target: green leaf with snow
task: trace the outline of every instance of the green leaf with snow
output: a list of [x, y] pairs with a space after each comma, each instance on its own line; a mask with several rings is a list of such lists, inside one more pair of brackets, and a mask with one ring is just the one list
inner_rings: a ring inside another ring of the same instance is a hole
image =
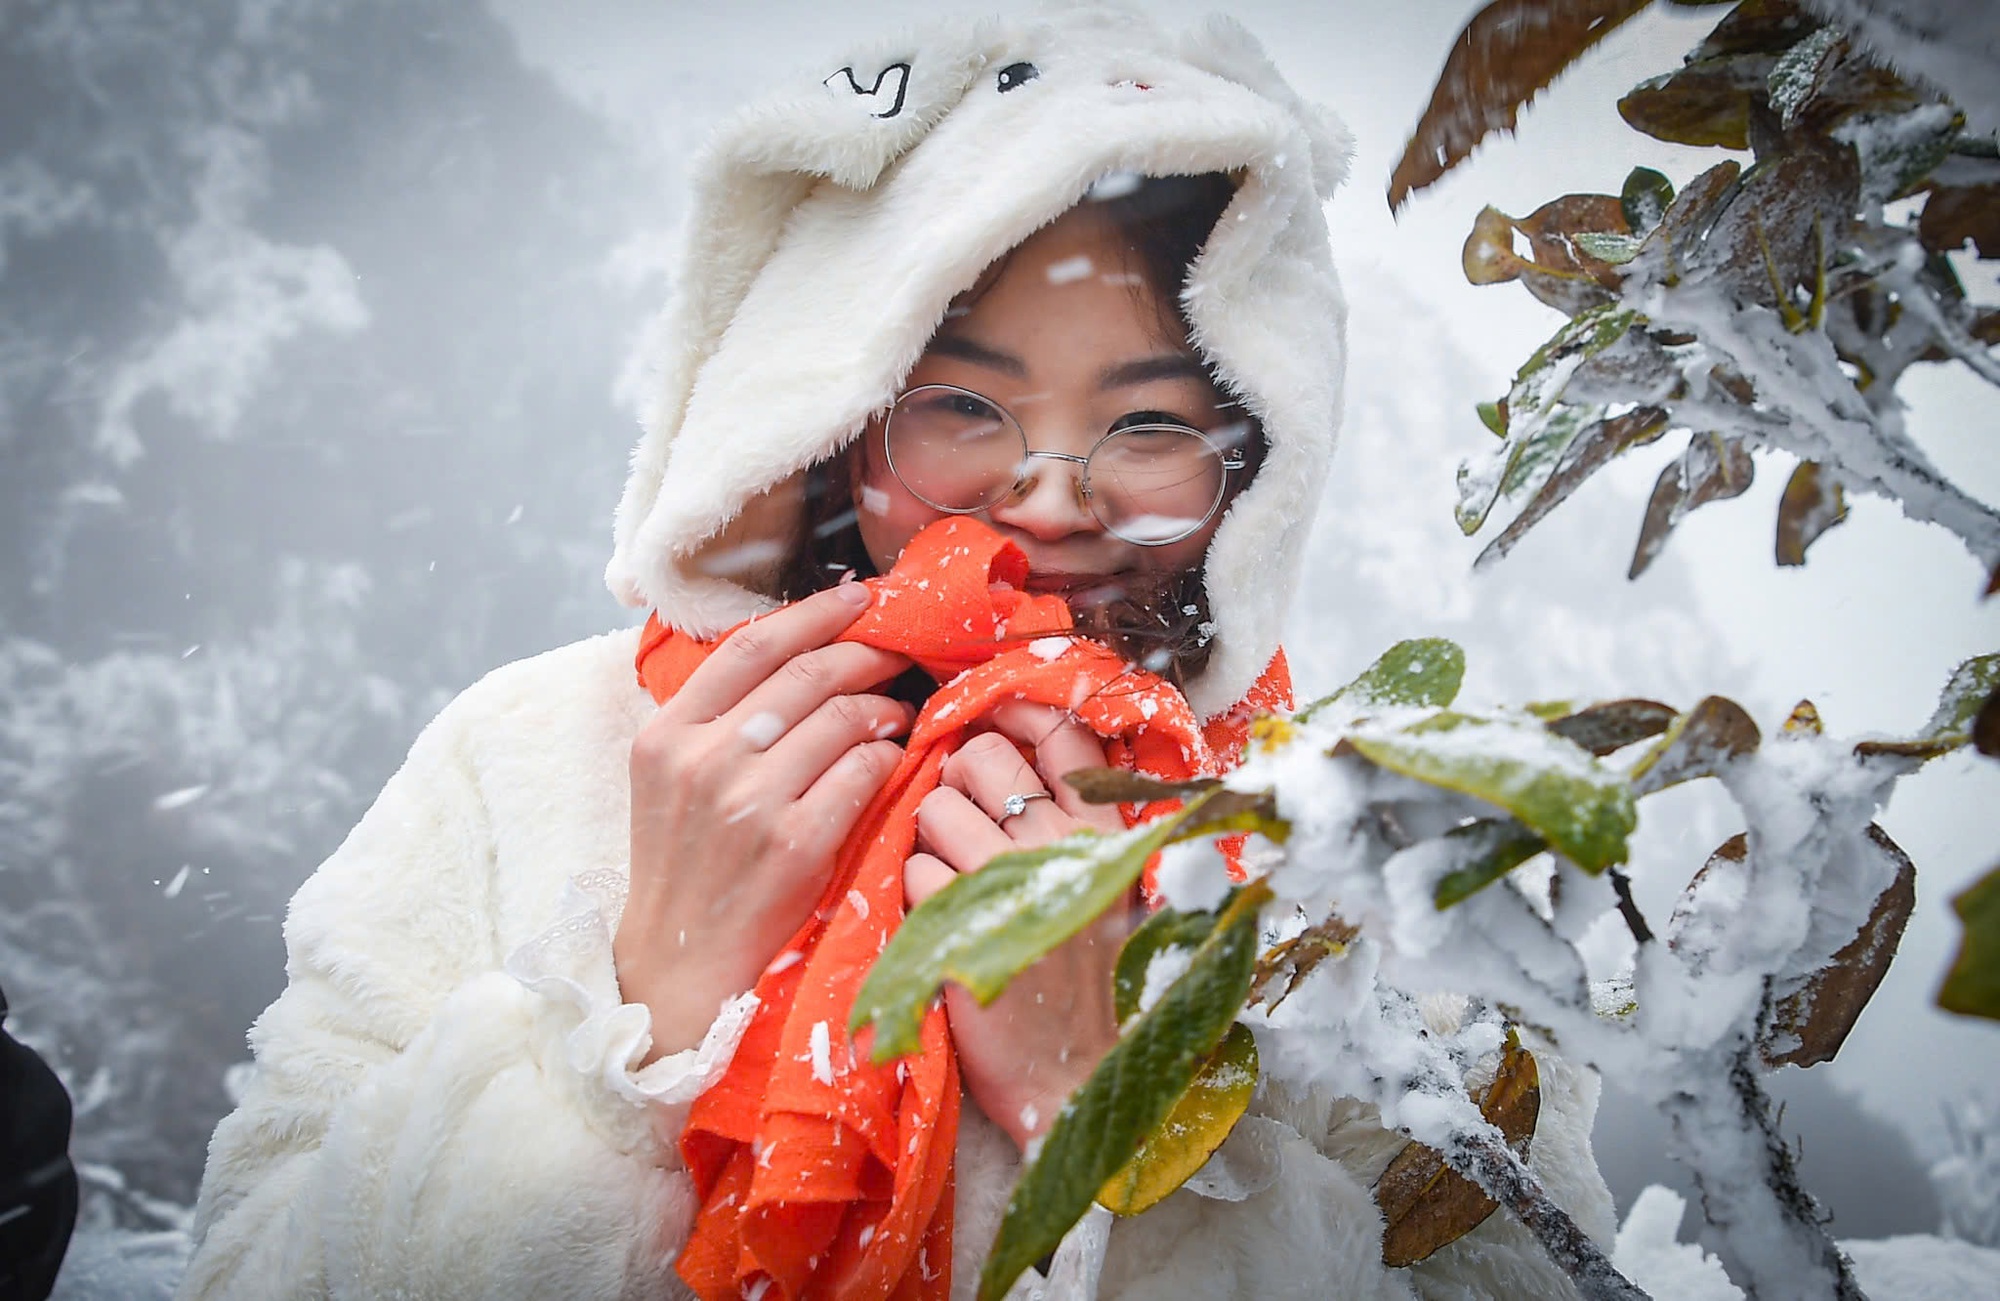
[[1632, 231], [1642, 236], [1660, 224], [1673, 201], [1675, 193], [1672, 183], [1663, 173], [1651, 168], [1641, 166], [1633, 168], [1624, 181], [1620, 197], [1622, 210]]
[[1185, 912], [1163, 907], [1150, 915], [1127, 939], [1120, 951], [1113, 978], [1113, 988], [1115, 1015], [1121, 1025], [1138, 1013], [1149, 970], [1156, 956], [1175, 951], [1189, 957], [1211, 933], [1216, 922], [1216, 915], [1208, 912]]
[[1950, 752], [1973, 741], [1974, 723], [1982, 707], [2000, 688], [2000, 653], [1975, 657], [1960, 664], [1943, 689], [1932, 717], [1915, 736], [1903, 739], [1859, 742], [1854, 749], [1858, 755], [1894, 755], [1925, 760]]
[[1644, 241], [1642, 235], [1624, 234], [1613, 232], [1580, 232], [1573, 237], [1573, 242], [1587, 254], [1613, 265], [1622, 265], [1631, 261], [1636, 257]]
[[1627, 779], [1573, 742], [1548, 730], [1541, 721], [1526, 715], [1483, 717], [1444, 711], [1404, 727], [1357, 727], [1345, 740], [1375, 764], [1415, 779], [1485, 800], [1512, 815], [1582, 869], [1593, 874], [1627, 859], [1627, 841], [1636, 825], [1636, 809]]
[[1952, 906], [1964, 925], [1960, 948], [1937, 997], [1938, 1005], [1948, 1011], [2000, 1020], [2000, 868], [1996, 868], [1968, 889], [1952, 899]]
[[1616, 343], [1639, 318], [1637, 313], [1613, 303], [1582, 312], [1572, 318], [1526, 362], [1516, 376], [1507, 398], [1507, 437], [1499, 448], [1468, 458], [1459, 466], [1457, 522], [1468, 536], [1479, 529], [1502, 496], [1530, 495], [1546, 480], [1567, 444], [1604, 414], [1598, 409], [1562, 406], [1561, 399], [1570, 380], [1584, 363]]
[[1151, 1008], [1135, 1017], [1092, 1075], [1062, 1109], [1015, 1188], [979, 1280], [980, 1301], [998, 1301], [1028, 1266], [1055, 1248], [1104, 1187], [1171, 1115], [1203, 1064], [1233, 1025], [1250, 987], [1257, 953], [1259, 908], [1271, 895], [1261, 881], [1235, 891], [1182, 973]]
[[1169, 843], [1218, 834], [1253, 831], [1281, 844], [1290, 830], [1268, 792], [1242, 792], [1214, 787], [1190, 795], [1180, 810], [1117, 834], [1079, 833], [1043, 847], [999, 855], [978, 871], [961, 875], [907, 916], [875, 963], [854, 1004], [849, 1029], [874, 1026], [871, 1058], [878, 1062], [918, 1050], [924, 1010], [945, 982], [959, 983], [983, 1005], [992, 1003], [1015, 975], [1076, 934], [1127, 894], [1155, 853]]
[[1461, 864], [1440, 878], [1434, 890], [1434, 903], [1441, 911], [1473, 895], [1547, 848], [1545, 840], [1514, 819], [1482, 819], [1447, 832], [1443, 839], [1453, 847], [1452, 852]]
[[1321, 709], [1338, 703], [1359, 714], [1387, 708], [1441, 708], [1450, 704], [1456, 697], [1464, 676], [1465, 656], [1459, 645], [1445, 638], [1406, 639], [1393, 646], [1359, 676], [1335, 692], [1300, 709], [1295, 717], [1303, 721]]

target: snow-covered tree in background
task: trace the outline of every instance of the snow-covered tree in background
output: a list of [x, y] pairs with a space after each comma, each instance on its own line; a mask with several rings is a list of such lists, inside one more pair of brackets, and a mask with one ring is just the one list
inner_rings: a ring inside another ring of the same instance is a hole
[[634, 159], [589, 115], [522, 64], [506, 32], [477, 0], [209, 0], [153, 7], [102, 0], [22, 0], [0, 12], [0, 826], [0, 971], [21, 1033], [50, 1058], [78, 1101], [75, 1151], [86, 1176], [85, 1222], [157, 1228], [193, 1197], [207, 1135], [229, 1104], [223, 1073], [246, 1056], [244, 1029], [284, 982], [278, 923], [290, 893], [346, 830], [440, 702], [492, 665], [602, 628], [615, 614], [599, 583], [605, 503], [614, 498], [630, 429], [610, 396], [624, 337], [651, 306], [603, 278], [603, 257], [634, 228]]

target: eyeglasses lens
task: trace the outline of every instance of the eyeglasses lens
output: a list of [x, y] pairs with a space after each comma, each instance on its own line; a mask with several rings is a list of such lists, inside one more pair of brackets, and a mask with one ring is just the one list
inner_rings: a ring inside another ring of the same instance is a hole
[[892, 410], [885, 435], [891, 469], [911, 492], [936, 509], [959, 512], [973, 511], [994, 504], [1019, 480], [1026, 451], [1025, 435], [1005, 411], [972, 393], [940, 386], [927, 386], [905, 393]]
[[1214, 445], [1194, 431], [1171, 426], [1141, 426], [1118, 431], [1099, 444], [1091, 456], [1089, 471], [1092, 509], [1111, 532], [1131, 542], [1153, 545], [1176, 541], [1197, 531], [1212, 515], [1221, 498], [1225, 478], [1223, 460]]

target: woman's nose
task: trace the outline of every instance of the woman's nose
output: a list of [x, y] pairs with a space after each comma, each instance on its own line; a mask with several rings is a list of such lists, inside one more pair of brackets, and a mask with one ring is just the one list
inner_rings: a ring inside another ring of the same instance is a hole
[[988, 509], [987, 515], [997, 523], [1012, 527], [1040, 540], [1051, 541], [1080, 532], [1099, 532], [1102, 528], [1089, 509], [1080, 480], [1081, 468], [1064, 460], [1031, 455], [1022, 468], [1022, 476], [1008, 495]]

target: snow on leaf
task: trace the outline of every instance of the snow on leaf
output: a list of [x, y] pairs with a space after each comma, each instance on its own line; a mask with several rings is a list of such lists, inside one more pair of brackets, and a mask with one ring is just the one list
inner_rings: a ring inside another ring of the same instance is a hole
[[1628, 174], [1621, 188], [1620, 201], [1626, 222], [1634, 233], [1643, 236], [1658, 226], [1673, 203], [1675, 192], [1671, 180], [1653, 168], [1637, 166]]
[[1482, 819], [1448, 832], [1442, 839], [1450, 844], [1459, 865], [1445, 872], [1438, 880], [1434, 893], [1434, 904], [1440, 911], [1460, 902], [1500, 878], [1547, 848], [1545, 840], [1512, 818], [1502, 819]]
[[[1256, 954], [1258, 910], [1272, 895], [1261, 882], [1240, 889], [1222, 911], [1182, 975], [1153, 1008], [1136, 1016], [1090, 1077], [1062, 1108], [1012, 1193], [993, 1246], [981, 1272], [978, 1294], [981, 1301], [998, 1301], [1028, 1266], [1056, 1247], [1106, 1184], [1168, 1119], [1202, 1064], [1230, 1028], [1250, 986]], [[961, 880], [975, 880], [990, 867]]]
[[[1598, 411], [1583, 419], [1570, 411], [1553, 432], [1543, 431], [1561, 405], [1564, 389], [1583, 363], [1617, 342], [1638, 319], [1636, 312], [1610, 305], [1576, 315], [1531, 357], [1518, 372], [1508, 396], [1508, 434], [1502, 446], [1463, 461], [1458, 472], [1459, 500], [1455, 516], [1467, 536], [1478, 530], [1503, 494], [1526, 495], [1541, 487], [1553, 471], [1563, 450], [1603, 412]], [[1517, 473], [1516, 465], [1528, 457], [1534, 470]]]
[[[1373, 1194], [1386, 1222], [1382, 1245], [1383, 1264], [1394, 1269], [1423, 1260], [1481, 1225], [1499, 1205], [1465, 1177], [1448, 1168], [1440, 1152], [1414, 1141], [1397, 1154], [1378, 1181]], [[1539, 1122], [1539, 1073], [1532, 1055], [1511, 1034], [1496, 1073], [1480, 1100], [1480, 1113], [1495, 1125], [1511, 1147], [1524, 1154]]]
[[1578, 433], [1563, 450], [1550, 476], [1514, 519], [1475, 560], [1475, 569], [1503, 559], [1525, 534], [1593, 474], [1628, 449], [1655, 441], [1667, 428], [1666, 412], [1646, 405], [1612, 418], [1601, 420]]
[[1766, 78], [1766, 86], [1771, 108], [1777, 112], [1781, 128], [1789, 128], [1805, 104], [1818, 93], [1841, 52], [1842, 36], [1837, 28], [1821, 27], [1788, 49], [1776, 60]]
[[1525, 715], [1481, 717], [1444, 711], [1405, 725], [1363, 724], [1347, 735], [1347, 743], [1377, 765], [1408, 777], [1485, 800], [1512, 815], [1585, 872], [1593, 873], [1627, 859], [1627, 840], [1637, 823], [1632, 791], [1623, 777], [1574, 743], [1550, 731], [1540, 721]]
[[1973, 740], [1973, 731], [1982, 709], [2000, 689], [2000, 653], [1973, 657], [1959, 665], [1945, 686], [1931, 718], [1915, 736], [1906, 739], [1861, 741], [1854, 748], [1859, 756], [1890, 755], [1926, 760], [1950, 752]]
[[[1276, 1009], [1320, 963], [1328, 958], [1342, 955], [1359, 935], [1359, 929], [1335, 915], [1311, 926], [1301, 933], [1277, 944], [1259, 958], [1249, 1000], [1250, 1005]], [[1271, 988], [1281, 978], [1285, 984], [1272, 996]]]
[[1880, 827], [1870, 823], [1865, 833], [1868, 850], [1888, 857], [1896, 865], [1893, 883], [1878, 897], [1861, 929], [1824, 967], [1813, 973], [1799, 988], [1774, 1000], [1760, 1042], [1764, 1063], [1773, 1068], [1784, 1065], [1811, 1066], [1833, 1058], [1886, 975], [1915, 904], [1916, 867]]
[[1936, 998], [1938, 1005], [1948, 1011], [2000, 1020], [2000, 868], [1996, 868], [1967, 890], [1954, 897], [1951, 904], [1964, 926], [1960, 947]]
[[1643, 797], [1684, 781], [1713, 775], [1729, 761], [1755, 751], [1761, 742], [1761, 732], [1742, 707], [1726, 697], [1710, 696], [1674, 721], [1655, 745], [1630, 768], [1633, 794]]
[[1268, 795], [1210, 789], [1189, 797], [1180, 811], [1116, 834], [1078, 833], [1042, 847], [999, 855], [978, 871], [959, 876], [907, 916], [877, 959], [854, 1003], [849, 1027], [874, 1026], [872, 1058], [878, 1063], [917, 1050], [922, 1018], [936, 992], [947, 980], [961, 985], [983, 1005], [992, 1003], [1015, 975], [1067, 940], [1125, 896], [1156, 852], [1174, 841], [1222, 832], [1253, 831], [1280, 842], [1287, 832]]

